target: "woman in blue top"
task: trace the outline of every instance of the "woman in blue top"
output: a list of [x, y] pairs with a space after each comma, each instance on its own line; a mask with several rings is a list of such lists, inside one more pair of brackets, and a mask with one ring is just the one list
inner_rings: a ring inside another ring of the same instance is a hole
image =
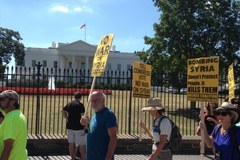
[[239, 115], [238, 116], [238, 111], [233, 105], [233, 104], [226, 102], [224, 102], [221, 106], [216, 109], [216, 114], [218, 117], [220, 124], [216, 125], [211, 135], [209, 137], [207, 133], [206, 126], [203, 124], [201, 124], [201, 129], [202, 127], [205, 131], [205, 142], [209, 147], [213, 148], [213, 150], [215, 154], [215, 159], [218, 160], [240, 160], [240, 128], [235, 126], [237, 122]]

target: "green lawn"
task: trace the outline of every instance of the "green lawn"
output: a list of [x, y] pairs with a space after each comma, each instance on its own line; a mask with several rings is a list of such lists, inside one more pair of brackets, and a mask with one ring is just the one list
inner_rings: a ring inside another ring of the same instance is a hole
[[[74, 97], [63, 95], [40, 95], [39, 107], [39, 115], [37, 116], [37, 96], [33, 95], [21, 95], [20, 98], [21, 109], [26, 117], [28, 122], [28, 127], [29, 133], [35, 134], [36, 128], [36, 117], [38, 117], [39, 125], [39, 133], [44, 134], [65, 134], [65, 126], [66, 122], [63, 118], [61, 114], [62, 108]], [[139, 114], [140, 108], [145, 106], [147, 102], [145, 99], [132, 98], [130, 103], [130, 91], [121, 91], [117, 90], [112, 92], [112, 94], [107, 96], [106, 104], [113, 110], [117, 118], [119, 126], [119, 134], [128, 134], [129, 128], [130, 125], [130, 134], [138, 134], [139, 132], [138, 126], [139, 118]], [[159, 92], [152, 92], [152, 97], [160, 97], [164, 106], [166, 107], [169, 112], [168, 116], [179, 126], [183, 135], [193, 135], [196, 127], [198, 123], [197, 121], [198, 117], [198, 112], [194, 110], [190, 110], [190, 102], [187, 101], [187, 95], [174, 94]], [[148, 113], [141, 113], [143, 121], [147, 124], [148, 127], [151, 127], [152, 120]], [[87, 100], [88, 96], [84, 96], [82, 102], [87, 106]], [[92, 110], [88, 107], [89, 114], [91, 117]], [[197, 102], [197, 108], [201, 105]], [[219, 99], [220, 101], [223, 99]], [[131, 108], [129, 107], [131, 104]]]

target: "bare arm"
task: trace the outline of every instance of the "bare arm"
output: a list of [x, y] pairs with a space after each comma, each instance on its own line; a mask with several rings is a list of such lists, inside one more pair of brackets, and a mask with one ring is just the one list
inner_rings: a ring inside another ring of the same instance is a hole
[[89, 126], [90, 120], [88, 116], [82, 116], [80, 120], [80, 123], [86, 127], [84, 128], [87, 128], [88, 130]]
[[107, 154], [105, 160], [111, 160], [114, 153], [115, 147], [116, 149], [117, 141], [117, 127], [111, 127], [113, 128], [109, 128], [107, 129], [109, 137], [110, 137], [110, 139], [108, 147]]
[[65, 119], [67, 119], [68, 115], [67, 111], [62, 110], [62, 114]]
[[151, 132], [150, 131], [142, 121], [140, 121], [140, 125], [148, 135], [152, 140], [153, 138], [153, 136]]
[[202, 130], [203, 128], [204, 132], [204, 141], [206, 145], [210, 148], [214, 148], [212, 149], [215, 150], [213, 143], [214, 145], [214, 138], [213, 137], [208, 135], [206, 127], [206, 125], [201, 123], [200, 121], [199, 124]]
[[0, 160], [8, 160], [12, 149], [13, 148], [14, 140], [12, 139], [8, 139], [4, 141], [4, 148], [2, 154], [0, 158]]
[[207, 120], [210, 121], [214, 122], [215, 124], [219, 124], [219, 121], [213, 118], [209, 117], [208, 116]]
[[164, 147], [167, 141], [167, 139], [168, 135], [160, 135], [160, 138], [159, 145], [158, 145], [156, 150], [152, 152], [152, 153], [148, 159], [149, 160], [155, 160], [157, 156]]

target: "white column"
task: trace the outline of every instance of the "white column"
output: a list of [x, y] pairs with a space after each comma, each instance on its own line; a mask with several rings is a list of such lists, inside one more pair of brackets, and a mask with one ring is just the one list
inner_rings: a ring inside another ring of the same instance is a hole
[[65, 67], [65, 65], [63, 56], [59, 55], [58, 58], [59, 67], [62, 71]]
[[75, 71], [76, 67], [76, 65], [75, 58], [76, 60], [75, 56], [72, 56], [72, 67]]
[[86, 73], [89, 69], [89, 56], [85, 56], [85, 67]]

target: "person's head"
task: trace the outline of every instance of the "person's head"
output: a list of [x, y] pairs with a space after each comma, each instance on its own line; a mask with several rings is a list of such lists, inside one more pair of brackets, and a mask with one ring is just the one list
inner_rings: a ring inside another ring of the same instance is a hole
[[239, 98], [235, 98], [231, 99], [231, 103], [233, 104], [235, 108], [240, 109], [240, 96]]
[[143, 111], [149, 111], [152, 116], [156, 118], [157, 118], [163, 115], [165, 111], [165, 108], [162, 106], [160, 98], [150, 98], [147, 103], [148, 103], [146, 108], [145, 106], [142, 110]]
[[207, 115], [213, 115], [214, 114], [214, 110], [217, 106], [217, 103], [215, 103], [209, 102], [205, 108], [204, 113], [205, 111]]
[[74, 98], [77, 100], [81, 100], [82, 97], [82, 93], [78, 92], [77, 92], [74, 94]]
[[225, 97], [224, 102], [229, 102], [229, 97], [227, 97], [229, 96]]
[[0, 111], [0, 124], [1, 124], [5, 116], [4, 116], [3, 112]]
[[17, 92], [12, 90], [6, 90], [0, 93], [0, 102], [1, 106], [3, 109], [9, 111], [7, 110], [19, 109], [20, 107], [19, 102], [18, 104], [19, 98], [19, 96]]
[[209, 102], [207, 106], [210, 108], [212, 107], [213, 108], [217, 107], [217, 103], [215, 103]]
[[228, 102], [224, 102], [223, 104], [216, 109], [216, 115], [217, 115], [220, 122], [223, 123], [227, 123], [236, 124], [238, 121], [239, 116], [238, 111], [233, 105], [234, 104], [232, 104]]
[[105, 97], [106, 97], [104, 93], [95, 91], [91, 94], [90, 98], [91, 106], [95, 112], [99, 112], [100, 111], [104, 108], [105, 108]]

